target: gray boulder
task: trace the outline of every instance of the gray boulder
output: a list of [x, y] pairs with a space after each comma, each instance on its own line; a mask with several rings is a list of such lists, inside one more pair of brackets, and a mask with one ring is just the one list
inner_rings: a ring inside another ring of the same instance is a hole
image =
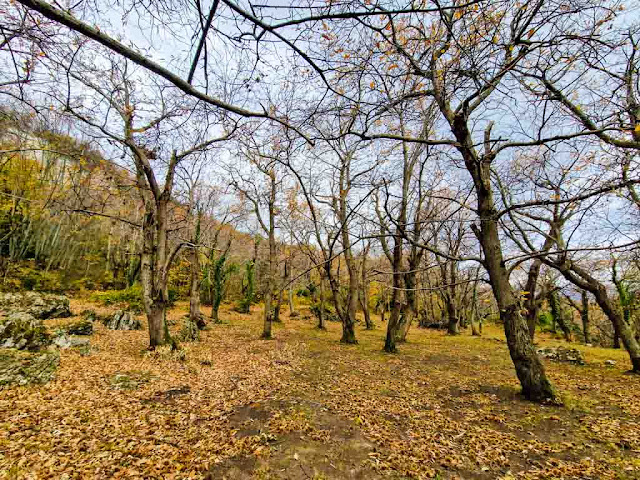
[[90, 309], [91, 310], [84, 310], [81, 314], [84, 320], [88, 321], [93, 323], [94, 322], [100, 319], [100, 318], [96, 313], [95, 311]]
[[61, 349], [65, 349], [77, 347], [88, 348], [90, 345], [90, 341], [86, 337], [71, 335], [70, 336], [67, 332], [61, 331], [53, 340], [52, 344], [56, 346]]
[[191, 321], [191, 319], [187, 316], [183, 319], [183, 323], [181, 328], [180, 337], [181, 341], [190, 342], [198, 341], [200, 336], [200, 330], [196, 322]]
[[26, 352], [14, 349], [2, 349], [0, 352], [0, 386], [11, 385], [43, 384], [55, 378], [55, 373], [59, 363], [59, 353], [54, 350], [48, 350], [34, 353]]
[[69, 335], [92, 335], [93, 331], [93, 323], [87, 319], [81, 320], [63, 325], [60, 328], [65, 331]]
[[7, 312], [26, 312], [38, 319], [59, 318], [64, 318], [72, 316], [69, 305], [69, 299], [61, 295], [46, 294], [37, 292], [27, 292], [23, 293], [0, 293], [0, 308]]
[[561, 347], [562, 346], [553, 348], [551, 347], [538, 349], [537, 352], [539, 356], [555, 361], [560, 362], [571, 363], [581, 365], [585, 365], [586, 363], [582, 353], [577, 349]]
[[35, 351], [50, 344], [51, 340], [50, 336], [41, 320], [37, 319], [31, 314], [24, 312], [15, 312], [4, 318], [0, 319], [0, 347], [7, 348], [14, 348], [20, 350], [30, 350]]
[[142, 328], [141, 322], [129, 311], [118, 310], [112, 317], [108, 317], [103, 320], [106, 327], [112, 330], [141, 330]]

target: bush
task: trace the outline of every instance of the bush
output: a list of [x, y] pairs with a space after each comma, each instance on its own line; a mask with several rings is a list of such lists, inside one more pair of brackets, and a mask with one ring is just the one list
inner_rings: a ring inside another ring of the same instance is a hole
[[250, 313], [250, 307], [252, 302], [250, 301], [246, 298], [241, 298], [237, 303], [236, 308], [235, 308], [238, 313]]
[[[340, 319], [334, 309], [330, 307], [325, 304], [324, 309], [324, 321], [335, 321], [339, 323]], [[315, 303], [310, 306], [310, 310], [315, 317], [319, 319], [320, 313], [320, 303]]]
[[132, 310], [137, 312], [141, 312], [144, 310], [142, 298], [142, 286], [138, 284], [134, 284], [134, 285], [123, 290], [110, 290], [103, 292], [97, 292], [92, 295], [91, 299], [100, 303], [106, 306], [115, 305], [126, 304], [128, 310]]
[[295, 293], [296, 296], [303, 298], [307, 298], [311, 296], [311, 291], [310, 293], [309, 289], [302, 287], [304, 288], [299, 288]]
[[544, 311], [539, 313], [538, 318], [538, 322], [540, 326], [542, 331], [550, 331], [552, 328], [553, 323], [553, 319], [551, 313], [547, 311]]
[[[143, 290], [141, 284], [135, 284], [123, 290], [108, 290], [104, 292], [96, 292], [91, 296], [91, 300], [101, 303], [106, 306], [115, 305], [123, 305], [127, 307], [126, 310], [130, 310], [139, 313], [144, 312], [143, 295]], [[172, 306], [178, 298], [178, 290], [169, 286], [168, 293], [168, 307]]]
[[55, 293], [60, 293], [65, 290], [62, 279], [61, 273], [56, 271], [46, 271], [33, 269], [29, 267], [21, 267], [19, 272], [19, 276], [21, 283], [22, 289], [26, 290], [41, 291]]

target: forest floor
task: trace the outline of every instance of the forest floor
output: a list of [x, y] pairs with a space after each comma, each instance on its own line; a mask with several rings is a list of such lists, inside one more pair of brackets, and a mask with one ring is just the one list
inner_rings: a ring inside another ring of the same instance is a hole
[[[486, 328], [482, 339], [465, 334], [453, 338], [440, 331], [413, 329], [397, 355], [383, 354], [384, 324], [371, 331], [358, 328], [358, 346], [340, 345], [340, 324], [329, 324], [326, 332], [317, 331], [309, 315], [289, 319], [287, 313], [274, 329], [275, 341], [260, 340], [260, 309], [248, 316], [222, 309], [226, 324], [210, 326], [198, 343], [184, 344], [184, 358], [167, 351], [146, 353], [147, 331], [110, 331], [97, 324], [90, 352], [63, 350], [56, 380], [44, 386], [16, 387], [0, 390], [0, 478], [106, 478], [311, 479], [386, 479], [640, 479], [640, 377], [624, 374], [629, 367], [624, 352], [578, 345], [588, 364], [584, 366], [546, 362], [549, 375], [566, 406], [542, 406], [523, 401], [502, 333], [497, 327]], [[180, 303], [169, 315], [178, 320], [188, 308]], [[540, 336], [540, 346], [560, 345], [564, 342]], [[80, 311], [92, 305], [72, 300], [74, 311]], [[609, 358], [618, 362], [612, 367], [604, 364]]]

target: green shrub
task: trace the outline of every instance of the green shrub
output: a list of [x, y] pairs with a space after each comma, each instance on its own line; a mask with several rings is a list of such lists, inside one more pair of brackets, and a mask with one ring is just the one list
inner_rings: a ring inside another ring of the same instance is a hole
[[[143, 296], [143, 290], [141, 284], [135, 284], [123, 290], [109, 290], [102, 292], [96, 292], [91, 296], [91, 300], [101, 303], [106, 306], [115, 305], [126, 305], [127, 309], [139, 313], [144, 311]], [[178, 290], [169, 286], [168, 293], [168, 306], [172, 306], [178, 298]]]
[[[324, 310], [324, 321], [334, 321], [338, 322], [340, 319], [334, 309], [326, 304], [325, 303]], [[321, 308], [320, 303], [315, 303], [310, 306], [310, 311], [315, 317], [319, 319], [320, 313]]]
[[173, 306], [177, 300], [181, 297], [179, 289], [178, 289], [171, 286], [168, 289], [168, 298], [169, 306]]
[[62, 293], [65, 289], [60, 272], [54, 271], [37, 270], [27, 266], [19, 268], [19, 273], [22, 289], [27, 290], [39, 291], [55, 293]]
[[245, 263], [245, 273], [242, 286], [243, 298], [239, 300], [236, 307], [236, 311], [240, 313], [250, 313], [250, 307], [256, 301], [255, 286], [255, 265], [253, 261], [250, 261]]
[[97, 292], [92, 295], [91, 299], [107, 306], [113, 305], [126, 304], [129, 310], [139, 312], [143, 312], [142, 287], [140, 284], [135, 284], [123, 290], [110, 290], [103, 292]]

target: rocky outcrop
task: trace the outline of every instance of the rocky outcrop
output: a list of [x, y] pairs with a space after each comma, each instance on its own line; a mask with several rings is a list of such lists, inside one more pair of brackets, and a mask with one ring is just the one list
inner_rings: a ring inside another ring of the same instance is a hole
[[129, 311], [118, 310], [112, 317], [106, 317], [103, 321], [106, 327], [112, 330], [141, 330], [142, 326], [141, 322]]
[[551, 347], [538, 349], [537, 352], [539, 356], [555, 361], [582, 365], [586, 365], [582, 352], [576, 349], [561, 347], [562, 346], [553, 348]]
[[197, 323], [192, 321], [187, 315], [183, 320], [183, 323], [181, 328], [180, 337], [182, 341], [188, 342], [199, 341], [200, 331], [198, 327]]
[[47, 350], [40, 352], [27, 352], [14, 349], [0, 349], [0, 386], [11, 385], [43, 384], [55, 378], [55, 373], [59, 363], [59, 353], [55, 350]]
[[94, 310], [84, 310], [81, 314], [82, 315], [83, 319], [93, 323], [97, 320], [100, 320], [100, 318], [96, 313]]
[[51, 343], [51, 338], [41, 320], [37, 319], [32, 315], [25, 312], [15, 312], [4, 318], [0, 319], [0, 347], [5, 348], [14, 348], [18, 350], [29, 350], [34, 351], [45, 347]]
[[78, 321], [69, 323], [61, 326], [60, 329], [67, 333], [69, 335], [93, 335], [93, 323], [88, 319], [84, 319]]
[[7, 314], [15, 312], [25, 312], [31, 315], [37, 319], [60, 318], [64, 318], [72, 316], [69, 305], [69, 300], [66, 296], [59, 295], [45, 294], [37, 292], [26, 292], [24, 293], [0, 293], [0, 308]]
[[63, 331], [62, 331], [53, 339], [52, 344], [61, 349], [66, 349], [70, 348], [79, 347], [86, 349], [90, 348], [90, 340], [84, 336], [70, 335]]

